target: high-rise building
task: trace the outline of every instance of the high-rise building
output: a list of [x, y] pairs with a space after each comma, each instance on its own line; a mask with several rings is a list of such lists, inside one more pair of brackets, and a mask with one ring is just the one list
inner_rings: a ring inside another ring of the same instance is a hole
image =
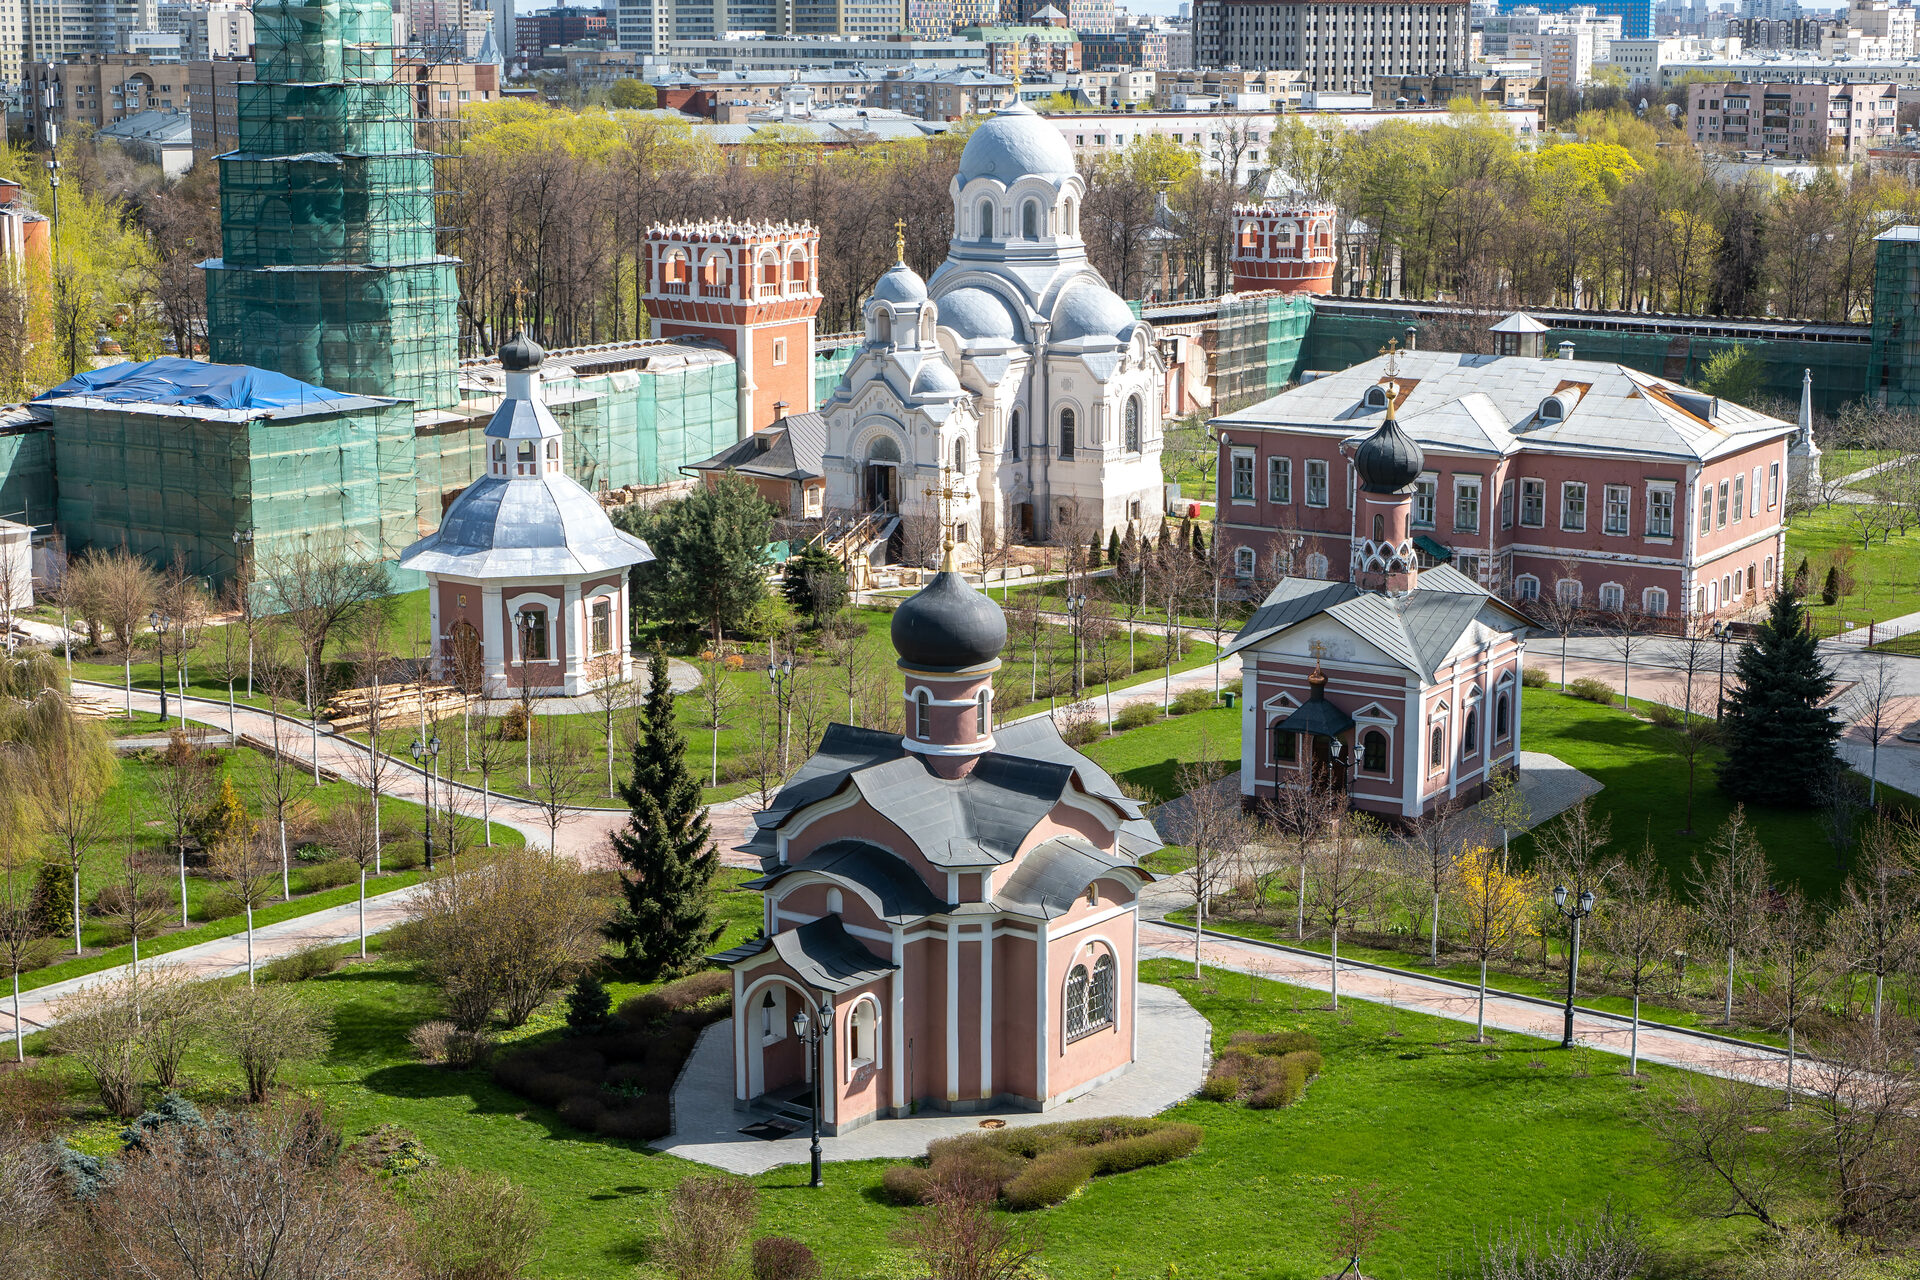
[[72, 0], [18, 0], [22, 4], [23, 34], [20, 43], [28, 61], [57, 62], [89, 55], [106, 55], [133, 51], [135, 33], [158, 31], [158, 0], [100, 0], [96, 3], [76, 3]]
[[1544, 13], [1563, 13], [1585, 7], [1594, 9], [1600, 17], [1615, 16], [1621, 20], [1621, 34], [1624, 38], [1641, 39], [1655, 35], [1653, 15], [1654, 0], [1500, 0], [1500, 11], [1506, 12], [1525, 7], [1535, 8]]
[[256, 7], [256, 80], [238, 84], [238, 149], [220, 157], [223, 256], [206, 261], [210, 352], [217, 362], [255, 365], [338, 391], [411, 400], [417, 409], [445, 407], [456, 401], [456, 260], [436, 251], [434, 157], [416, 147], [412, 85], [396, 77], [388, 0], [262, 0]]
[[1195, 59], [1198, 65], [1299, 71], [1306, 87], [1319, 91], [1371, 93], [1374, 77], [1421, 76], [1462, 72], [1471, 60], [1469, 45], [1469, 6], [1466, 0], [1363, 0], [1359, 3], [1324, 3], [1313, 0], [1199, 0], [1195, 21]]
[[244, 58], [249, 56], [254, 37], [252, 9], [245, 5], [222, 3], [189, 3], [184, 0], [161, 0], [158, 9], [158, 31], [179, 37], [179, 58], [188, 62]]

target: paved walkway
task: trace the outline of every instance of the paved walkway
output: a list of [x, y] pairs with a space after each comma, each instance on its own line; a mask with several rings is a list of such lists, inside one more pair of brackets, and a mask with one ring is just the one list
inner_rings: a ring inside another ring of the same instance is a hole
[[[1012, 1127], [1115, 1115], [1151, 1116], [1195, 1094], [1205, 1078], [1210, 1050], [1209, 1024], [1178, 994], [1165, 986], [1138, 985], [1139, 1054], [1132, 1068], [1118, 1077], [1046, 1112], [1003, 1110], [956, 1115], [935, 1112], [869, 1123], [842, 1136], [822, 1138], [823, 1158], [836, 1161], [923, 1156], [930, 1141], [980, 1129], [982, 1119], [992, 1116]], [[771, 1141], [740, 1132], [760, 1115], [733, 1107], [732, 1021], [728, 1019], [706, 1028], [672, 1093], [676, 1132], [652, 1144], [654, 1148], [745, 1176], [810, 1159], [810, 1132], [805, 1128]]]

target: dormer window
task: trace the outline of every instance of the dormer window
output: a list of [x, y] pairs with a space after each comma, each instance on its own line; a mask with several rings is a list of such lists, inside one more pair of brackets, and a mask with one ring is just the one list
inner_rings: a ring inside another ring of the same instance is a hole
[[1559, 396], [1549, 396], [1541, 404], [1537, 415], [1545, 422], [1562, 422], [1566, 416], [1566, 405]]
[[1388, 405], [1388, 398], [1386, 388], [1377, 384], [1367, 388], [1363, 394], [1362, 405], [1368, 409], [1385, 409]]

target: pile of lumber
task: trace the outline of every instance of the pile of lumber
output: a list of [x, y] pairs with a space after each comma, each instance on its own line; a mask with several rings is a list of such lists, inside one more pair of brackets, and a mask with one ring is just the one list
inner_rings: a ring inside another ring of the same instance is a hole
[[[426, 718], [430, 721], [458, 713], [464, 704], [462, 694], [450, 684], [434, 682], [382, 684], [376, 689], [382, 732], [419, 723], [424, 705]], [[376, 694], [375, 687], [342, 689], [329, 701], [326, 717], [338, 732], [366, 731], [371, 725]]]

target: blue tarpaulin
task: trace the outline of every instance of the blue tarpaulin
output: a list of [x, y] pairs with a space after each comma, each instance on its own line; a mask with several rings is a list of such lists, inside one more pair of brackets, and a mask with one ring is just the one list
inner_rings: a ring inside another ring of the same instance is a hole
[[220, 409], [269, 411], [335, 402], [357, 402], [362, 398], [321, 388], [281, 374], [246, 365], [215, 364], [175, 357], [165, 357], [143, 362], [125, 362], [80, 374], [35, 398], [43, 401], [71, 397], [90, 397], [116, 403], [155, 404]]

